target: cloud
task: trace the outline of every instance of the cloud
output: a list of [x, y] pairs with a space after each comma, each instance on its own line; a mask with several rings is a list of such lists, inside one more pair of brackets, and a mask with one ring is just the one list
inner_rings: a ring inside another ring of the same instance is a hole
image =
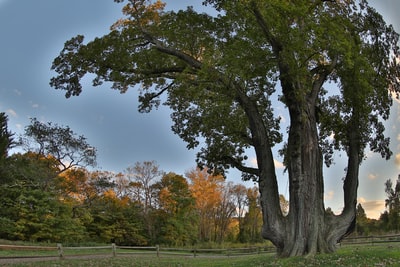
[[368, 179], [371, 180], [375, 180], [377, 177], [377, 175], [375, 174], [370, 173], [369, 175], [368, 173]]
[[[278, 161], [279, 160], [274, 159], [274, 164], [276, 169], [283, 169], [285, 167], [282, 162]], [[251, 166], [256, 167], [258, 166], [257, 161], [257, 160], [254, 156], [252, 159], [251, 157], [250, 164]]]
[[368, 218], [377, 219], [379, 219], [380, 215], [384, 212], [385, 208], [385, 201], [383, 200], [368, 200], [362, 197], [359, 197], [358, 199], [358, 203], [360, 203], [365, 211], [367, 215]]
[[32, 108], [39, 108], [39, 104], [32, 104]]
[[8, 109], [7, 111], [6, 109], [6, 114], [7, 112], [10, 116], [14, 117], [18, 117], [17, 113], [12, 109]]
[[276, 169], [283, 169], [285, 167], [282, 162], [278, 161], [279, 160], [274, 159], [274, 164]]
[[333, 190], [330, 191], [324, 194], [324, 199], [327, 200], [332, 200], [334, 198], [334, 194], [335, 194]]
[[399, 154], [396, 154], [395, 159], [395, 163], [399, 168], [400, 166], [400, 153], [398, 153]]
[[400, 99], [397, 97], [396, 92], [391, 92], [392, 99], [398, 103], [400, 103]]

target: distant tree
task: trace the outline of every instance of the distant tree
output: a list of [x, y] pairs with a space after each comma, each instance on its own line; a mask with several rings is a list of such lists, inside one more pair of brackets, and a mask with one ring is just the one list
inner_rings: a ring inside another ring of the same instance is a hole
[[197, 236], [196, 228], [197, 226], [197, 214], [195, 210], [195, 199], [190, 190], [188, 182], [183, 176], [172, 173], [166, 173], [159, 182], [154, 185], [158, 199], [158, 206], [157, 219], [159, 242], [170, 245], [179, 246], [186, 246], [191, 245], [196, 242]]
[[220, 175], [214, 175], [206, 169], [195, 168], [186, 173], [186, 177], [190, 180], [190, 189], [196, 201], [195, 207], [199, 217], [198, 234], [198, 239], [203, 242], [216, 241], [215, 231], [216, 223], [216, 215], [221, 199], [221, 188], [224, 181], [224, 177]]
[[8, 129], [8, 119], [7, 115], [3, 112], [1, 112], [0, 115], [0, 161], [8, 156], [8, 152], [15, 144], [14, 137], [13, 139], [14, 134], [10, 131]]
[[16, 240], [43, 241], [60, 242], [61, 240], [66, 241], [79, 241], [84, 239], [85, 235], [85, 229], [79, 218], [73, 217], [73, 206], [68, 202], [63, 201], [59, 194], [59, 187], [57, 179], [48, 179], [56, 177], [59, 170], [52, 157], [40, 157], [35, 153], [29, 152], [24, 154], [14, 154], [7, 158], [8, 165], [6, 174], [7, 178], [1, 183], [0, 188], [1, 192], [0, 199], [0, 238]]
[[238, 221], [238, 231], [237, 240], [241, 242], [243, 242], [243, 221], [245, 213], [246, 208], [248, 203], [246, 195], [247, 191], [247, 188], [242, 184], [236, 184], [232, 189], [232, 193], [233, 203], [235, 204], [236, 208], [236, 214]]
[[247, 196], [248, 210], [244, 217], [243, 230], [243, 242], [258, 242], [262, 241], [261, 232], [262, 220], [262, 216], [260, 202], [260, 195], [257, 187], [247, 189]]
[[155, 209], [156, 200], [155, 199], [155, 191], [154, 184], [161, 180], [162, 176], [164, 175], [164, 171], [160, 170], [158, 164], [154, 161], [146, 161], [142, 162], [137, 162], [132, 166], [127, 168], [126, 173], [127, 176], [130, 181], [131, 188], [134, 192], [137, 201], [142, 205], [143, 211], [143, 217], [145, 221], [145, 226], [147, 230], [148, 237], [152, 240], [156, 239], [155, 232], [155, 219], [153, 213]]
[[385, 192], [387, 196], [387, 199], [385, 199], [385, 206], [388, 210], [389, 222], [389, 228], [394, 231], [398, 232], [400, 228], [400, 175], [399, 175], [396, 181], [396, 183], [394, 187], [391, 179], [388, 179], [385, 183]]
[[[392, 102], [392, 93], [400, 94], [398, 35], [365, 0], [327, 1], [306, 1], [254, 0], [245, 1], [203, 0], [218, 16], [198, 13], [192, 8], [175, 12], [166, 12], [162, 1], [130, 0], [122, 10], [125, 17], [115, 23], [108, 34], [84, 44], [84, 37], [79, 35], [66, 42], [64, 48], [51, 66], [59, 75], [50, 81], [53, 88], [65, 90], [67, 98], [82, 93], [81, 80], [86, 73], [94, 74], [93, 85], [99, 85], [103, 82], [114, 82], [111, 87], [125, 93], [131, 86], [139, 88], [140, 111], [147, 112], [159, 105], [162, 99], [172, 108], [173, 130], [192, 148], [204, 143], [198, 154], [198, 163], [220, 172], [233, 166], [243, 172], [243, 178], [257, 180], [261, 193], [260, 198], [264, 219], [262, 235], [276, 246], [280, 257], [333, 252], [337, 248], [336, 243], [350, 231], [356, 217], [357, 194], [359, 170], [367, 148], [387, 159], [392, 155], [382, 120], [388, 119]], [[323, 164], [331, 165], [334, 151], [345, 151], [348, 159], [344, 183], [344, 207], [340, 215], [325, 214]], [[274, 157], [278, 143], [285, 147], [282, 151], [289, 181], [289, 213], [285, 216], [281, 211]], [[280, 122], [281, 113], [274, 110], [279, 100], [290, 116], [290, 125], [282, 130]], [[257, 168], [246, 165], [249, 150], [256, 154]]]
[[357, 206], [357, 210], [356, 225], [356, 231], [355, 229], [356, 234], [361, 235], [368, 235], [370, 231], [369, 226], [369, 222], [366, 214], [364, 209], [361, 204], [360, 202]]
[[380, 214], [379, 220], [380, 226], [383, 231], [388, 232], [391, 230], [390, 227], [389, 217], [389, 213], [386, 209], [384, 212]]
[[59, 174], [60, 173], [74, 167], [78, 167], [95, 166], [96, 162], [96, 149], [88, 144], [84, 136], [78, 136], [67, 126], [63, 127], [56, 124], [39, 122], [36, 118], [31, 119], [31, 124], [26, 127], [24, 137], [20, 137], [20, 143], [25, 146], [28, 151], [32, 151], [40, 155], [46, 156], [51, 155], [56, 160], [60, 168]]
[[229, 228], [236, 213], [236, 208], [235, 201], [233, 197], [233, 191], [234, 185], [232, 181], [227, 183], [223, 183], [220, 188], [220, 199], [215, 208], [214, 219], [215, 222], [214, 227], [214, 231], [215, 241], [219, 243], [223, 242], [227, 234], [228, 234]]
[[286, 199], [284, 195], [280, 194], [279, 197], [280, 201], [280, 205], [283, 215], [287, 215], [289, 211], [289, 201], [287, 200]]

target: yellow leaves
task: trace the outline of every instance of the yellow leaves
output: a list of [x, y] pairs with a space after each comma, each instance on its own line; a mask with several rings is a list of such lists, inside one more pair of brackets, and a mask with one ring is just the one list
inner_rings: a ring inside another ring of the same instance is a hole
[[224, 181], [223, 176], [219, 175], [212, 175], [207, 173], [207, 169], [201, 170], [197, 169], [190, 172], [186, 174], [191, 181], [191, 189], [193, 196], [196, 200], [196, 208], [201, 212], [205, 212], [213, 207], [216, 207], [221, 200], [221, 185]]
[[110, 199], [113, 200], [117, 198], [116, 196], [116, 192], [115, 194], [114, 190], [110, 189], [106, 191], [103, 194], [106, 199]]
[[174, 200], [171, 193], [167, 187], [160, 189], [159, 198], [159, 200], [162, 205], [168, 210], [174, 210], [174, 207], [176, 207], [178, 203], [176, 202], [178, 201]]
[[114, 29], [132, 26], [135, 27], [143, 28], [147, 26], [154, 25], [158, 25], [160, 22], [160, 15], [163, 11], [166, 4], [162, 1], [158, 0], [154, 2], [147, 0], [132, 0], [122, 8], [122, 13], [129, 18], [119, 19], [110, 29]]

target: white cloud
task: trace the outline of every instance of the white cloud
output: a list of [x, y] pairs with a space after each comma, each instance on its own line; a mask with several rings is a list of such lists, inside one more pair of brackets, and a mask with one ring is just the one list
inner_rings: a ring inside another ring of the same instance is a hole
[[396, 154], [395, 159], [395, 163], [399, 168], [400, 166], [400, 153], [398, 153], [399, 154]]
[[368, 200], [362, 197], [359, 197], [358, 199], [358, 203], [360, 203], [365, 211], [367, 215], [368, 218], [377, 219], [379, 219], [380, 215], [384, 212], [385, 208], [385, 201], [383, 200]]
[[330, 191], [324, 194], [324, 199], [327, 200], [332, 200], [334, 198], [334, 194], [335, 194], [333, 190]]
[[[278, 161], [279, 160], [274, 159], [274, 164], [276, 169], [283, 169], [285, 167], [282, 162]], [[250, 164], [252, 167], [256, 167], [258, 166], [257, 161], [257, 160], [255, 157], [251, 158], [250, 163]]]
[[39, 108], [39, 104], [32, 104], [32, 108]]
[[18, 117], [17, 113], [12, 109], [8, 109], [7, 111], [6, 109], [6, 114], [7, 112], [10, 116], [14, 117]]
[[377, 175], [372, 173], [368, 174], [368, 179], [371, 180], [375, 180], [377, 177]]
[[283, 169], [285, 167], [282, 162], [278, 161], [279, 160], [274, 159], [274, 164], [276, 169]]
[[250, 159], [250, 164], [251, 166], [256, 168], [258, 166], [256, 157], [254, 157]]

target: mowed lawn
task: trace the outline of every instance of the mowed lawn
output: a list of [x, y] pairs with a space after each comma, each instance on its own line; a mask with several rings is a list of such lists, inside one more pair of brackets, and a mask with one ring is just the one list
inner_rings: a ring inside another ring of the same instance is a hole
[[310, 258], [298, 257], [284, 259], [280, 259], [272, 254], [265, 254], [238, 256], [199, 256], [195, 258], [187, 256], [177, 256], [161, 255], [160, 259], [153, 255], [135, 255], [90, 259], [68, 259], [52, 261], [40, 261], [28, 263], [17, 263], [0, 266], [50, 266], [54, 267], [59, 266], [97, 266], [101, 267], [120, 266], [166, 266], [183, 267], [192, 266], [196, 267], [225, 266], [247, 267], [256, 266], [349, 266], [400, 266], [400, 245], [381, 244], [383, 245], [365, 246], [349, 246], [341, 248], [336, 253], [327, 255], [319, 255]]

